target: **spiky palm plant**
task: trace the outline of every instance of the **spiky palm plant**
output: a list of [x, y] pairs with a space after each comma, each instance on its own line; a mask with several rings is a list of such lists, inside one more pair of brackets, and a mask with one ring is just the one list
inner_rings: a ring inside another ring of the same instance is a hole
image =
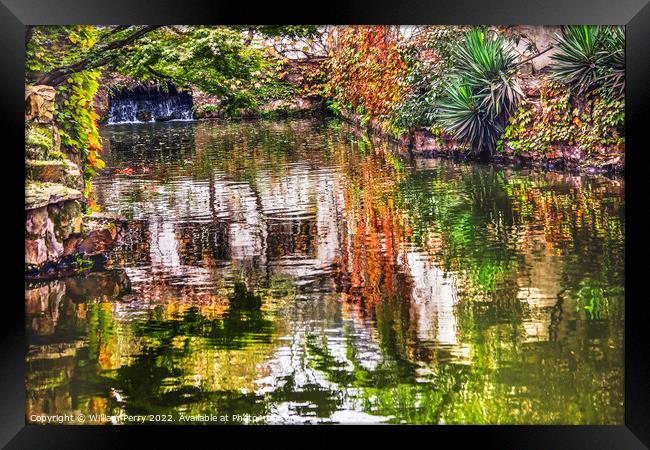
[[608, 27], [606, 35], [606, 48], [603, 52], [603, 59], [600, 70], [599, 82], [604, 86], [612, 93], [617, 96], [623, 96], [625, 89], [625, 35], [623, 27], [618, 26]]
[[456, 136], [460, 141], [471, 145], [475, 154], [484, 151], [493, 152], [509, 116], [516, 107], [523, 96], [516, 77], [517, 69], [517, 56], [510, 45], [503, 36], [483, 28], [475, 28], [465, 35], [465, 39], [456, 52], [455, 82], [450, 83], [443, 98], [438, 102], [437, 111], [438, 120], [444, 130]]
[[471, 87], [460, 80], [456, 80], [447, 86], [443, 100], [438, 105], [438, 122], [443, 129], [454, 136], [460, 141], [471, 145], [472, 149], [477, 153], [484, 149], [494, 148], [503, 128], [481, 104], [484, 98], [473, 93]]
[[625, 85], [625, 37], [622, 27], [580, 25], [563, 27], [560, 35], [556, 36], [558, 52], [551, 57], [554, 62], [551, 67], [553, 72], [553, 77], [558, 81], [569, 86], [575, 92], [581, 95], [600, 88], [605, 88], [621, 95]]
[[495, 33], [490, 33], [484, 29], [474, 29], [466, 35], [465, 43], [457, 49], [457, 69], [466, 84], [471, 87], [472, 91], [481, 98], [481, 105], [493, 116], [511, 112], [514, 107], [523, 94], [514, 75], [518, 56], [509, 45], [504, 37]]

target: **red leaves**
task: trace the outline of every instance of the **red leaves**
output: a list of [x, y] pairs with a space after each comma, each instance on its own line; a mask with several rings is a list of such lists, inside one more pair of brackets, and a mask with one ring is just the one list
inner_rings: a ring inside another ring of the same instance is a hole
[[134, 172], [132, 168], [128, 167], [127, 168], [115, 170], [117, 171], [115, 173], [118, 175], [125, 175], [129, 176], [133, 175]]
[[[118, 175], [132, 176], [136, 173], [133, 168], [129, 167], [125, 167], [127, 168], [120, 169], [116, 169], [115, 174]], [[141, 167], [139, 171], [139, 173], [144, 174], [151, 172], [150, 171], [149, 167]]]

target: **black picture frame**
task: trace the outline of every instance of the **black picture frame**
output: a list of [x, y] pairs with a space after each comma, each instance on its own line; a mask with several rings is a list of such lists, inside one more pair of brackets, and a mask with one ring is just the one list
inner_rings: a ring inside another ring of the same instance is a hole
[[[650, 328], [646, 323], [647, 301], [643, 293], [644, 203], [644, 157], [648, 152], [644, 145], [645, 112], [650, 101], [650, 5], [647, 0], [546, 0], [460, 0], [363, 2], [359, 1], [268, 3], [264, 4], [197, 0], [160, 0], [155, 2], [143, 0], [0, 0], [1, 62], [3, 95], [0, 105], [1, 122], [6, 129], [2, 136], [5, 215], [3, 245], [5, 265], [2, 289], [3, 305], [1, 340], [0, 444], [9, 448], [93, 448], [114, 447], [130, 442], [131, 432], [136, 431], [153, 444], [153, 439], [168, 440], [175, 437], [197, 436], [197, 427], [180, 427], [154, 426], [127, 427], [51, 426], [26, 425], [24, 409], [25, 348], [23, 287], [20, 280], [24, 277], [22, 262], [24, 251], [22, 240], [11, 237], [24, 234], [23, 212], [24, 146], [23, 120], [24, 102], [24, 25], [67, 24], [245, 24], [297, 23], [302, 24], [615, 24], [626, 26], [627, 81], [626, 95], [626, 195], [633, 206], [628, 208], [626, 224], [625, 426], [438, 426], [408, 427], [409, 442], [424, 438], [433, 443], [453, 442], [455, 447], [473, 441], [482, 448], [543, 449], [611, 448], [633, 449], [650, 447]], [[204, 427], [199, 434], [236, 434], [239, 440], [278, 430], [293, 442], [311, 442], [309, 427], [234, 427]], [[372, 431], [354, 430], [362, 436], [383, 439], [405, 427], [379, 427]], [[340, 431], [350, 427], [326, 427], [329, 436]]]

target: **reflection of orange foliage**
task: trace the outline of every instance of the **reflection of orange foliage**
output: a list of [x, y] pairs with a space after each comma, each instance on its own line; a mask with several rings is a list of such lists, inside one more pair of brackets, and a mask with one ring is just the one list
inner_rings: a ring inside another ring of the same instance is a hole
[[91, 397], [89, 401], [89, 410], [94, 414], [106, 414], [108, 411], [108, 399], [100, 397]]
[[[610, 216], [617, 214], [615, 209], [608, 209], [602, 201], [604, 192], [598, 192], [598, 188], [592, 189], [590, 185], [569, 188], [568, 192], [559, 190], [564, 183], [575, 177], [551, 173], [546, 173], [537, 180], [538, 187], [532, 188], [522, 185], [514, 185], [510, 193], [513, 203], [513, 210], [518, 214], [520, 222], [536, 224], [535, 226], [524, 233], [520, 245], [525, 248], [529, 239], [534, 237], [539, 226], [542, 225], [546, 247], [549, 254], [556, 253], [574, 242], [575, 238], [575, 233], [581, 230], [588, 230], [589, 234], [602, 235], [607, 232], [607, 224], [611, 222]], [[612, 183], [608, 183], [606, 189], [615, 191], [613, 195], [622, 195], [623, 188]]]
[[229, 303], [219, 303], [195, 305], [171, 301], [165, 303], [163, 306], [163, 320], [171, 320], [175, 318], [181, 317], [191, 308], [197, 309], [201, 316], [208, 320], [212, 320], [217, 319], [223, 316], [229, 307]]
[[351, 236], [351, 243], [344, 242], [341, 264], [349, 277], [349, 291], [341, 298], [345, 301], [362, 301], [366, 306], [373, 307], [380, 303], [383, 298], [397, 296], [408, 298], [405, 270], [395, 270], [401, 265], [398, 257], [400, 245], [405, 241], [407, 235], [403, 213], [396, 209], [392, 195], [398, 181], [396, 174], [375, 156], [364, 161], [363, 171], [349, 177], [346, 181], [344, 192], [346, 223], [349, 230], [344, 236]]

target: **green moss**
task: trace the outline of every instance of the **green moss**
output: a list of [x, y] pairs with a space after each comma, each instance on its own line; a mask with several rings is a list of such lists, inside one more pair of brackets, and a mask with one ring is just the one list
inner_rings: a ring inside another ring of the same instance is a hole
[[25, 137], [25, 145], [28, 152], [32, 154], [32, 157], [43, 159], [48, 157], [48, 153], [53, 150], [53, 143], [54, 141], [52, 128], [32, 124], [26, 128]]
[[67, 159], [67, 157], [63, 152], [57, 151], [50, 151], [47, 156], [48, 156], [48, 159], [53, 160], [63, 160]]

